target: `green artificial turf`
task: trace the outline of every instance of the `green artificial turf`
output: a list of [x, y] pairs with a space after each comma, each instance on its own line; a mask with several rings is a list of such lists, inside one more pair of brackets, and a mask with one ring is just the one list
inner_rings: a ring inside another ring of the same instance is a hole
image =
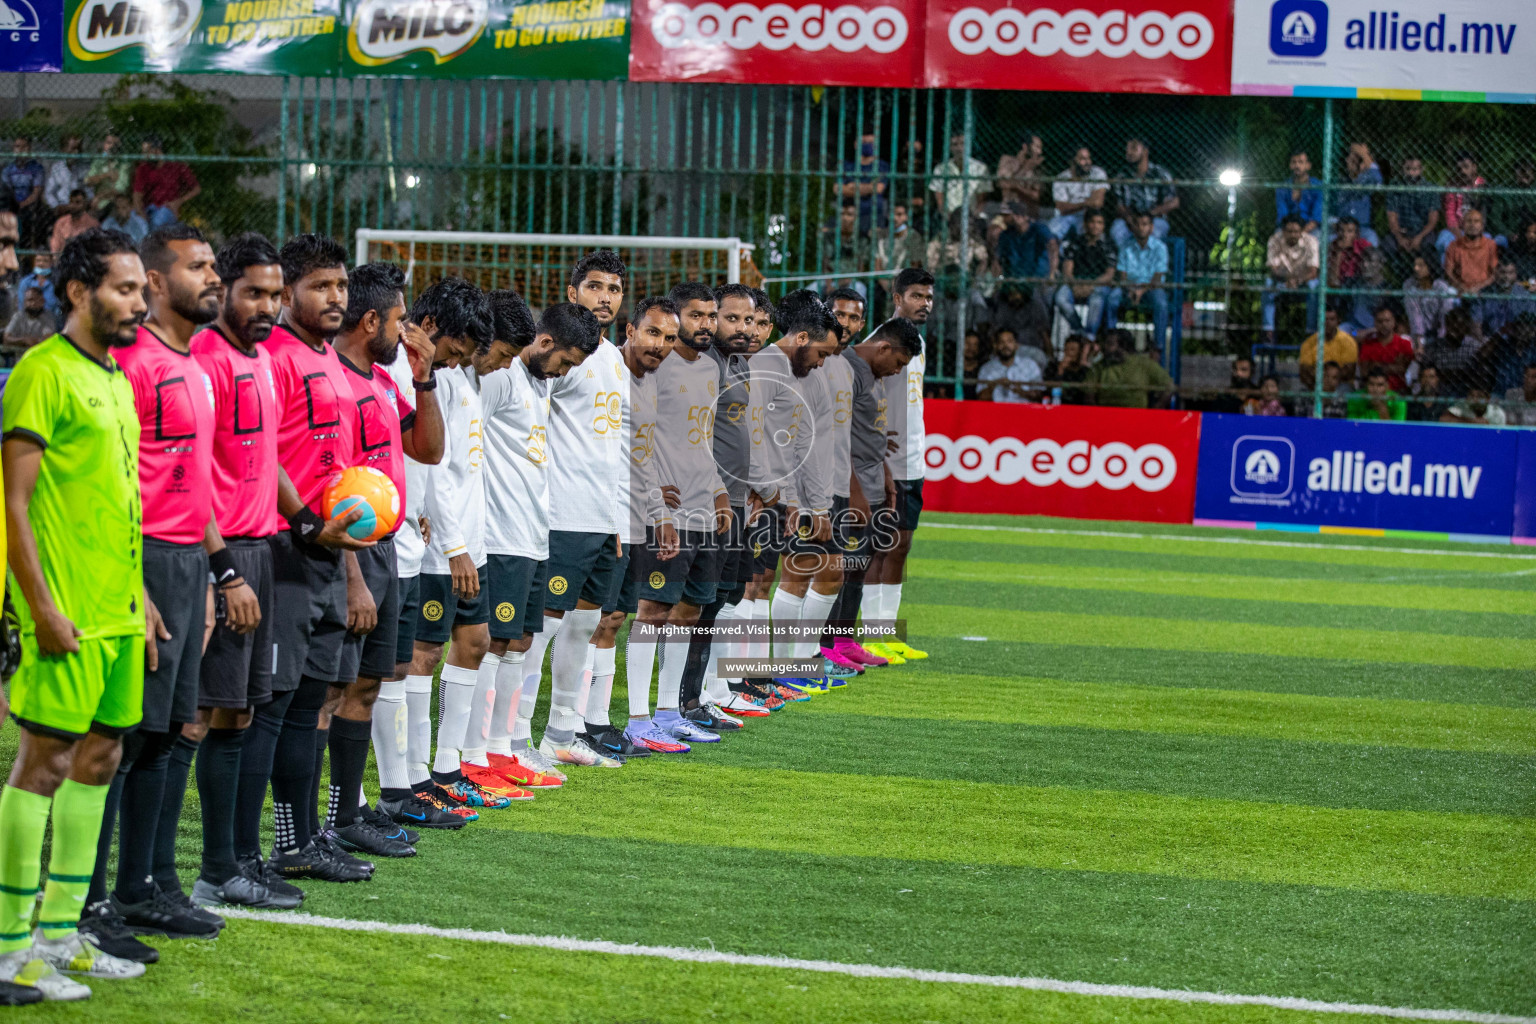
[[[361, 920], [596, 939], [963, 972], [1536, 1015], [1536, 558], [1509, 547], [996, 517], [940, 517], [919, 533], [900, 614], [931, 660], [878, 671], [686, 756], [640, 760], [617, 771], [577, 770], [565, 789], [484, 817], [459, 833], [426, 835], [414, 860], [383, 863], [369, 884], [308, 886], [307, 912]], [[1138, 1001], [499, 946], [433, 937], [349, 933], [237, 920], [217, 943], [170, 943], [145, 981], [100, 985], [91, 1004], [28, 1012], [39, 1019], [337, 1021], [800, 1021], [1289, 1022], [1363, 1019], [1271, 1009]], [[178, 845], [189, 886], [199, 845], [196, 793], [189, 794]], [[625, 706], [622, 657], [613, 708]], [[5, 727], [0, 755], [14, 748], [15, 726]]]

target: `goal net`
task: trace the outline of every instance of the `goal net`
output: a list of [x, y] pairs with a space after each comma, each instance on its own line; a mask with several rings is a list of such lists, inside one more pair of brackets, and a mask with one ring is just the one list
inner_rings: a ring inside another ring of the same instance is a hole
[[407, 271], [407, 298], [445, 276], [459, 276], [486, 290], [515, 288], [535, 311], [565, 299], [570, 268], [585, 252], [600, 248], [616, 250], [627, 266], [626, 294], [629, 299], [664, 293], [683, 280], [700, 280], [712, 285], [741, 282], [756, 284], [758, 276], [751, 262], [752, 245], [735, 238], [545, 234], [359, 229], [356, 233], [356, 262], [394, 261]]

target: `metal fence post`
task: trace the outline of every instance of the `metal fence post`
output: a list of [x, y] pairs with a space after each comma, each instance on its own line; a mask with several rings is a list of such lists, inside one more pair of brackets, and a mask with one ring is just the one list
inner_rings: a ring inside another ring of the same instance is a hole
[[[973, 152], [974, 128], [973, 91], [968, 89], [964, 91], [963, 122], [965, 145], [960, 168], [963, 197], [958, 259], [960, 274], [956, 320], [957, 333], [955, 338], [953, 371], [955, 398], [962, 401], [964, 397], [964, 341], [969, 293], [969, 234], [971, 219], [970, 205], [972, 192], [969, 164]], [[974, 189], [977, 194], [981, 191], [979, 182]]]
[[1325, 357], [1325, 323], [1329, 299], [1328, 278], [1328, 218], [1330, 206], [1332, 175], [1332, 154], [1334, 147], [1334, 99], [1327, 96], [1324, 101], [1324, 125], [1322, 161], [1322, 206], [1319, 227], [1319, 270], [1317, 315], [1315, 320], [1316, 338], [1314, 377], [1314, 418], [1323, 417], [1323, 385]]
[[290, 76], [284, 76], [282, 81], [280, 105], [280, 112], [277, 202], [277, 214], [275, 240], [280, 245], [285, 240], [286, 228], [286, 184], [289, 98]]

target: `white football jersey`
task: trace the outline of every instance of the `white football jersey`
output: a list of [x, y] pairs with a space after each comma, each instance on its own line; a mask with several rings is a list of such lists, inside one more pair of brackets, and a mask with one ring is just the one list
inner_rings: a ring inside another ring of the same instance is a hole
[[468, 553], [477, 567], [486, 563], [486, 507], [484, 491], [481, 400], [459, 368], [445, 368], [437, 371], [439, 401], [445, 418], [445, 450], [441, 462], [427, 468], [425, 508], [430, 525], [430, 539], [423, 558], [421, 572], [436, 575], [449, 575], [449, 558]]
[[925, 355], [919, 354], [912, 357], [904, 372], [885, 379], [883, 383], [887, 393], [890, 421], [887, 429], [896, 433], [897, 449], [887, 457], [893, 478], [899, 480], [912, 480], [924, 478], [923, 448], [925, 435], [923, 415], [923, 400], [925, 365]]
[[514, 359], [510, 367], [480, 378], [486, 465], [485, 486], [487, 512], [486, 547], [489, 554], [521, 556], [542, 561], [548, 557], [550, 457], [548, 447], [550, 404], [548, 382], [532, 378], [521, 359]]
[[618, 348], [605, 341], [580, 364], [552, 383], [550, 390], [549, 439], [549, 510], [551, 527], [560, 531], [618, 534], [621, 503], [616, 496], [628, 485], [629, 463], [623, 428], [623, 408], [629, 375]]
[[[405, 455], [406, 495], [402, 521], [395, 535], [397, 576], [402, 579], [412, 578], [419, 573], [425, 547], [419, 524], [424, 509], [427, 484], [427, 467]], [[415, 410], [417, 398], [413, 385], [409, 361], [403, 351], [398, 354], [394, 363], [385, 368], [406, 402]]]

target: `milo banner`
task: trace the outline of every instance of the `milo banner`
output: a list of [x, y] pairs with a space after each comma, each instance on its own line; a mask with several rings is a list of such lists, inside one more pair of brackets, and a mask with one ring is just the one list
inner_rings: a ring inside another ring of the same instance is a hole
[[119, 73], [143, 72], [201, 72], [314, 76], [336, 74], [340, 44], [341, 0], [82, 0], [65, 0], [64, 71], [74, 72]]
[[458, 78], [625, 79], [628, 67], [629, 0], [556, 0], [552, 2], [516, 2], [512, 0], [348, 0], [342, 61], [342, 74]]

